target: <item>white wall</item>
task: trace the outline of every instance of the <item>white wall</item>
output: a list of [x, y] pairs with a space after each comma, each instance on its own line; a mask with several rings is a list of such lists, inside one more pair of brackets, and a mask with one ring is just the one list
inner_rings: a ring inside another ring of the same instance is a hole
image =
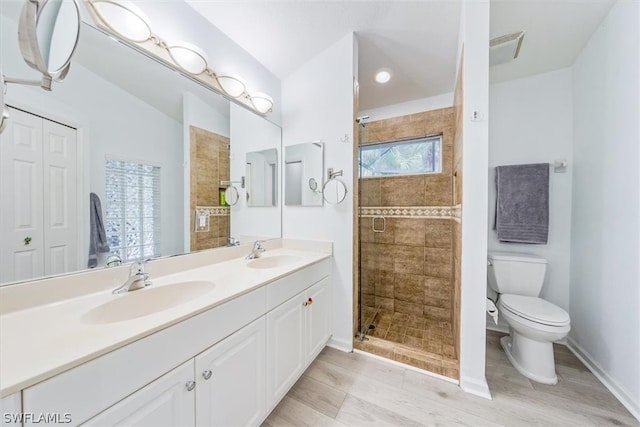
[[[573, 126], [572, 95], [572, 71], [568, 68], [552, 72], [490, 85], [489, 150], [489, 251], [518, 252], [535, 254], [548, 260], [547, 271], [541, 297], [569, 311], [571, 211], [571, 185]], [[549, 187], [549, 236], [547, 245], [507, 243], [500, 243], [493, 228], [495, 216], [495, 167], [503, 165], [552, 162], [556, 159], [566, 159], [568, 164], [567, 173], [554, 173], [551, 167]]]
[[579, 56], [573, 68], [574, 134], [574, 152], [572, 217], [570, 310], [572, 327], [568, 342], [631, 411], [640, 419], [640, 218], [639, 171], [640, 131], [639, 126], [640, 2], [622, 0], [617, 2]]
[[454, 92], [434, 96], [381, 107], [377, 108], [359, 111], [358, 116], [371, 116], [364, 122], [371, 121], [375, 121], [417, 113], [451, 107], [453, 104]]
[[[484, 397], [491, 398], [485, 376], [485, 315], [486, 293], [487, 217], [488, 124], [487, 119], [489, 112], [489, 68], [487, 47], [489, 40], [489, 1], [465, 0], [462, 9], [460, 43], [464, 44], [463, 57], [463, 97], [462, 101], [463, 163], [462, 232], [460, 342], [460, 385], [463, 390]], [[472, 120], [473, 111], [480, 113], [480, 120]]]
[[[231, 138], [231, 153], [230, 176], [232, 181], [239, 181], [246, 173], [246, 152], [261, 151], [273, 148], [278, 151], [278, 179], [282, 181], [282, 164], [281, 131], [280, 127], [237, 105], [231, 104], [230, 134]], [[240, 198], [237, 204], [231, 207], [231, 236], [241, 239], [242, 244], [248, 238], [252, 239], [261, 238], [278, 237], [282, 235], [281, 217], [282, 203], [281, 181], [278, 186], [278, 190], [276, 206], [247, 206], [246, 189], [242, 189], [239, 184], [234, 184], [238, 190]]]
[[[352, 349], [353, 289], [353, 198], [353, 107], [353, 84], [357, 71], [357, 41], [352, 33], [325, 50], [282, 81], [283, 113], [283, 146], [320, 140], [325, 144], [325, 169], [343, 170], [343, 178], [350, 193], [342, 204], [317, 207], [283, 206], [283, 237], [288, 238], [304, 238], [334, 241], [333, 274], [333, 345], [345, 349]], [[349, 143], [340, 142], [347, 135]]]

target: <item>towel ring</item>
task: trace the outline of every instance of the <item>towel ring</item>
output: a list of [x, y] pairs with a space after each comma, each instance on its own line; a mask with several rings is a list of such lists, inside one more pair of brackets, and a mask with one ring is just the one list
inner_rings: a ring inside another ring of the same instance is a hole
[[327, 203], [336, 205], [342, 203], [345, 199], [348, 191], [345, 183], [339, 178], [333, 177], [326, 181], [322, 188], [323, 199], [328, 202]]

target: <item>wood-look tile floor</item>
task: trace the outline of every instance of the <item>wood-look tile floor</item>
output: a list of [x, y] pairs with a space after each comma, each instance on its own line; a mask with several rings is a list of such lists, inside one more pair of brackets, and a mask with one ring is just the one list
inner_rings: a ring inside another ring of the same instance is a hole
[[488, 400], [465, 393], [456, 385], [356, 353], [346, 353], [326, 347], [263, 424], [267, 427], [296, 426], [451, 426], [457, 425], [480, 426], [640, 426], [638, 422], [565, 346], [555, 345], [556, 367], [560, 382], [554, 386], [546, 386], [533, 382], [522, 376], [510, 365], [499, 344], [502, 334], [487, 332], [487, 366], [486, 373], [493, 400]]

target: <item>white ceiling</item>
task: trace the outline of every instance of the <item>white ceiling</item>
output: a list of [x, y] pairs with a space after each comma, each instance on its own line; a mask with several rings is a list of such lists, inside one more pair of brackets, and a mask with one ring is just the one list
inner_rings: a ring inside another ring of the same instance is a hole
[[[348, 0], [186, 0], [192, 7], [246, 50], [280, 78], [286, 77], [307, 61], [350, 32], [356, 32], [359, 43], [360, 108], [363, 110], [436, 95], [454, 91], [461, 0], [362, 0], [358, 1]], [[570, 66], [610, 8], [615, 0], [491, 0], [491, 38], [524, 29], [526, 34], [519, 58], [511, 63], [496, 66], [491, 69], [491, 81], [504, 81]], [[373, 82], [373, 74], [381, 67], [391, 68], [394, 75], [392, 81], [385, 86]]]

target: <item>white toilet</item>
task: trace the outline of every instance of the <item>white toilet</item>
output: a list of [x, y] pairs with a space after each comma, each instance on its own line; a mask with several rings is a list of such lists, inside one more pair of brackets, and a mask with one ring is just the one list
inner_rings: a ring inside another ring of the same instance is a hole
[[546, 384], [556, 384], [557, 380], [552, 343], [563, 338], [570, 332], [570, 318], [567, 312], [561, 308], [538, 297], [541, 291], [545, 275], [547, 260], [532, 255], [511, 253], [488, 253], [488, 280], [490, 288], [499, 293], [498, 310], [509, 326], [510, 335], [501, 338], [501, 344], [512, 365], [523, 375], [535, 381]]

